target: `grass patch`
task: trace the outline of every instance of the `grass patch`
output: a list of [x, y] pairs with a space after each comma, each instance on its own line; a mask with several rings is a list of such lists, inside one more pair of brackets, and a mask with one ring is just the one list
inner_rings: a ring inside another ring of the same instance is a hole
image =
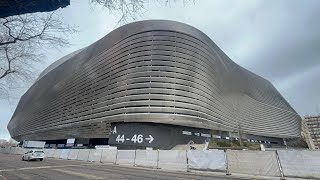
[[[241, 147], [240, 144], [240, 142], [236, 140], [211, 140], [209, 144], [209, 148], [222, 147], [234, 147], [238, 148]], [[243, 147], [241, 148], [246, 148], [252, 150], [259, 150], [260, 148], [260, 144], [258, 143], [253, 143], [245, 141], [243, 141]]]

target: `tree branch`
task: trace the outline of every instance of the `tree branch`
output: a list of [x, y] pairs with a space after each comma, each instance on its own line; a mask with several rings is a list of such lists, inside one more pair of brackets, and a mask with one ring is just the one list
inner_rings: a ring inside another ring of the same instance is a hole
[[[13, 21], [10, 21], [6, 18], [2, 18], [5, 19], [5, 23], [4, 21], [3, 26], [5, 26], [8, 30], [8, 34], [12, 39], [13, 40], [9, 40], [5, 42], [0, 42], [0, 46], [5, 45], [16, 43], [18, 41], [27, 41], [35, 38], [40, 37], [42, 36], [47, 27], [47, 25], [46, 23], [40, 33], [33, 35], [30, 36], [26, 38], [21, 38], [21, 36], [16, 37], [12, 35], [12, 29], [8, 26], [8, 22], [9, 23]], [[24, 28], [24, 24], [23, 26], [20, 31], [22, 35]], [[51, 19], [51, 16], [50, 17]]]
[[[7, 76], [8, 75], [16, 72], [15, 70], [11, 70], [11, 59], [9, 58], [8, 47], [5, 47], [5, 53], [8, 65], [8, 67], [5, 71], [0, 77], [0, 79], [1, 79]], [[2, 67], [1, 69], [3, 69]]]

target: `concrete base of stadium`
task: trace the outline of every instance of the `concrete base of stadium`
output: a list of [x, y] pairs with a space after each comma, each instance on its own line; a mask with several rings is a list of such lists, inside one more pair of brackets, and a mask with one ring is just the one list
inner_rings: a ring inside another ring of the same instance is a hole
[[[44, 139], [27, 139], [30, 140], [37, 140], [46, 141], [46, 147], [49, 148], [75, 148], [73, 147], [84, 148], [93, 147], [101, 145], [106, 145], [115, 146], [119, 149], [144, 149], [148, 148], [159, 149], [171, 149], [179, 145], [200, 144], [204, 144], [212, 140], [239, 141], [239, 132], [230, 132], [226, 131], [205, 129], [181, 126], [155, 123], [111, 123], [109, 132], [103, 135], [99, 135], [98, 137], [94, 137], [94, 131], [91, 136], [85, 137], [70, 134], [70, 137], [63, 139], [52, 139], [48, 140]], [[260, 136], [241, 133], [242, 140], [247, 142], [254, 143], [265, 144], [266, 147], [283, 146], [285, 145], [284, 141], [280, 138]]]

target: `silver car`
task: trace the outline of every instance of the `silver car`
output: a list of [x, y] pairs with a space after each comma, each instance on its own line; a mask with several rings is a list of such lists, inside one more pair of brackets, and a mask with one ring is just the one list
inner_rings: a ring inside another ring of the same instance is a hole
[[44, 157], [44, 151], [42, 150], [31, 150], [27, 152], [23, 155], [22, 160], [28, 160], [28, 161], [32, 160], [36, 160], [40, 159], [38, 160], [43, 161]]

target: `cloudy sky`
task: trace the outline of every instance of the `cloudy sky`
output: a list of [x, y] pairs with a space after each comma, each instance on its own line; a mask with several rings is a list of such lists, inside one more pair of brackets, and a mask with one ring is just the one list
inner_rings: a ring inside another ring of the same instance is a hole
[[[301, 116], [313, 114], [320, 114], [320, 25], [319, 21], [320, 15], [320, 1], [316, 0], [303, 1], [299, 0], [275, 1], [256, 1], [250, 0], [243, 1], [233, 0], [227, 1], [219, 0], [197, 0], [193, 3], [184, 4], [180, 1], [166, 5], [152, 1], [145, 5], [145, 9], [138, 20], [153, 19], [162, 19], [179, 21], [198, 28], [206, 34], [236, 63], [271, 81], [284, 97], [297, 111]], [[91, 44], [110, 32], [118, 26], [117, 22], [120, 17], [118, 13], [111, 13], [100, 7], [91, 7], [87, 1], [71, 0], [71, 6], [57, 11], [63, 15], [65, 23], [77, 26], [80, 31], [71, 37], [72, 46], [62, 49], [49, 49], [47, 59], [39, 68], [38, 74], [49, 65], [61, 57], [81, 48]], [[7, 124], [10, 119], [18, 100], [0, 100], [0, 139], [10, 137], [6, 129]], [[24, 90], [17, 96], [23, 95]]]

